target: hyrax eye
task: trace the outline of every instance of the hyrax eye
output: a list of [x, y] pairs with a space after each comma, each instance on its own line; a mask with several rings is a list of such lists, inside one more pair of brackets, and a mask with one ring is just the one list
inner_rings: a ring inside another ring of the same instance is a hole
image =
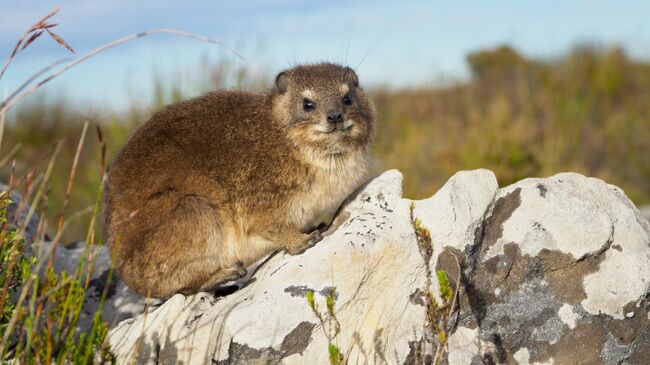
[[346, 94], [343, 98], [342, 100], [345, 105], [352, 105], [353, 102], [351, 97], [350, 94]]
[[303, 109], [306, 111], [311, 111], [315, 109], [315, 104], [311, 101], [310, 100], [305, 98], [304, 100], [303, 98]]

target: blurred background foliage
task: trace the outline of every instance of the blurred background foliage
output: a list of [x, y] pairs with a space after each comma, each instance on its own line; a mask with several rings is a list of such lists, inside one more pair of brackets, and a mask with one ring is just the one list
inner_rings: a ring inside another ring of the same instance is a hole
[[[471, 53], [467, 56], [472, 78], [435, 87], [402, 89], [376, 88], [365, 90], [374, 98], [380, 123], [375, 147], [379, 170], [397, 168], [405, 175], [405, 197], [422, 198], [432, 195], [456, 170], [486, 168], [495, 172], [502, 187], [523, 178], [547, 176], [563, 171], [573, 171], [601, 178], [624, 189], [636, 204], [650, 203], [650, 63], [631, 59], [621, 48], [605, 48], [582, 45], [555, 59], [530, 59], [508, 46]], [[76, 146], [85, 120], [98, 124], [104, 133], [110, 160], [132, 132], [155, 112], [168, 104], [213, 89], [229, 87], [262, 90], [270, 86], [273, 75], [264, 75], [226, 61], [201, 64], [200, 80], [179, 75], [153, 76], [154, 97], [146, 102], [133, 102], [126, 111], [113, 112], [78, 104], [62, 95], [46, 92], [30, 99], [8, 115], [1, 152], [3, 156], [15, 146], [21, 146], [15, 156], [15, 175], [21, 175], [40, 157], [46, 155], [56, 140], [63, 140], [64, 147], [53, 172], [48, 203], [48, 215], [53, 218], [60, 210]], [[68, 211], [73, 212], [93, 205], [99, 177], [99, 146], [95, 133], [89, 133], [82, 153], [73, 196]], [[83, 238], [86, 224], [71, 225], [63, 240], [71, 242]], [[0, 170], [0, 181], [7, 181], [12, 173], [11, 162]]]

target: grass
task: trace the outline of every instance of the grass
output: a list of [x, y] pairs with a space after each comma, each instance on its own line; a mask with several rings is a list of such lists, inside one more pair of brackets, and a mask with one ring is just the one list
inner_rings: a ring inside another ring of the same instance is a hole
[[636, 204], [650, 203], [650, 161], [647, 157], [650, 147], [650, 64], [630, 59], [623, 50], [581, 46], [574, 49], [566, 55], [552, 60], [536, 60], [527, 58], [507, 46], [469, 54], [468, 61], [472, 74], [471, 80], [443, 88], [388, 91], [377, 91], [374, 95], [382, 124], [379, 129], [377, 152], [384, 168], [399, 168], [405, 175], [405, 195], [415, 198], [429, 196], [455, 172], [462, 169], [487, 168], [494, 171], [502, 186], [526, 177], [547, 176], [562, 171], [573, 171], [602, 178], [608, 182], [621, 186]]
[[[4, 139], [10, 148], [0, 159], [1, 179], [8, 184], [0, 192], [0, 363], [75, 364], [116, 363], [107, 340], [108, 325], [102, 317], [102, 309], [114, 274], [111, 267], [90, 326], [80, 331], [80, 317], [89, 288], [93, 271], [93, 247], [103, 243], [97, 232], [101, 230], [99, 216], [103, 177], [106, 171], [107, 144], [100, 123], [94, 123], [97, 138], [88, 138], [91, 115], [76, 113], [65, 103], [51, 104], [33, 99], [26, 105], [23, 101], [50, 81], [80, 63], [99, 53], [121, 44], [147, 35], [163, 33], [175, 34], [213, 43], [218, 43], [206, 37], [172, 29], [153, 29], [113, 41], [69, 62], [57, 62], [39, 71], [0, 102], [0, 147]], [[0, 72], [0, 80], [17, 56], [45, 33], [74, 54], [73, 48], [51, 30], [58, 25], [49, 22], [58, 12], [58, 8], [27, 29], [19, 39]], [[76, 240], [84, 238], [84, 250], [72, 272], [55, 271], [54, 259], [59, 241], [71, 231]], [[122, 126], [116, 130], [109, 128], [110, 136], [127, 137]], [[23, 196], [18, 202], [14, 193], [19, 191]], [[66, 131], [62, 136], [52, 131]], [[69, 139], [79, 140], [75, 145]]]
[[[529, 59], [507, 46], [468, 55], [472, 78], [447, 87], [393, 90], [385, 89], [368, 89], [376, 104], [380, 122], [375, 150], [381, 169], [399, 168], [405, 176], [405, 195], [411, 198], [429, 197], [455, 172], [463, 169], [486, 168], [493, 170], [503, 186], [527, 177], [546, 176], [563, 171], [573, 171], [602, 178], [623, 188], [636, 204], [650, 203], [650, 160], [646, 158], [650, 146], [650, 63], [632, 60], [622, 50], [582, 46], [572, 50], [565, 56], [550, 60]], [[143, 105], [134, 103], [128, 110], [119, 112], [87, 112], [93, 108], [44, 94], [34, 97], [7, 116], [5, 152], [18, 145], [22, 147], [16, 152], [16, 171], [25, 171], [33, 160], [45, 153], [55, 140], [75, 141], [80, 134], [82, 121], [89, 120], [101, 126], [105, 133], [109, 160], [132, 132], [152, 114], [167, 104], [213, 89], [233, 87], [262, 90], [268, 87], [272, 75], [259, 75], [225, 60], [215, 64], [203, 63], [200, 79], [183, 83], [180, 76], [152, 76], [154, 92], [151, 100]], [[88, 152], [80, 156], [77, 194], [69, 203], [70, 209], [80, 209], [92, 203], [98, 174], [94, 164], [98, 153], [94, 141], [88, 141]], [[68, 170], [58, 165], [52, 173], [51, 184], [52, 194], [47, 214], [55, 217], [62, 206]], [[64, 143], [60, 158], [65, 165], [74, 159], [74, 143]], [[75, 241], [83, 234], [82, 230], [72, 227], [64, 236], [64, 242]], [[0, 170], [0, 180], [6, 181], [12, 171], [7, 168]]]
[[[630, 59], [623, 50], [581, 46], [554, 60], [532, 60], [506, 46], [470, 54], [467, 60], [472, 72], [471, 79], [447, 87], [393, 90], [387, 89], [368, 90], [377, 105], [380, 123], [375, 149], [381, 168], [398, 168], [405, 174], [405, 195], [415, 198], [429, 196], [458, 170], [484, 167], [493, 170], [503, 186], [529, 176], [543, 176], [569, 170], [599, 177], [622, 187], [637, 204], [650, 203], [650, 119], [650, 63]], [[203, 65], [202, 80], [186, 85], [173, 78], [158, 77], [154, 81], [154, 96], [148, 105], [134, 105], [122, 112], [88, 112], [89, 107], [43, 93], [32, 95], [43, 85], [96, 54], [143, 35], [132, 35], [103, 46], [61, 67], [58, 62], [36, 72], [35, 76], [0, 103], [0, 180], [9, 184], [9, 191], [0, 195], [0, 361], [14, 360], [20, 363], [71, 363], [114, 362], [106, 341], [107, 326], [98, 310], [90, 330], [79, 334], [75, 330], [89, 281], [93, 261], [88, 253], [72, 273], [55, 273], [48, 257], [58, 244], [85, 239], [89, 253], [93, 245], [102, 244], [99, 199], [106, 164], [137, 126], [165, 105], [214, 88], [234, 87], [261, 90], [270, 85], [270, 75], [260, 76], [226, 61]], [[445, 273], [436, 272], [442, 302], [436, 302], [429, 290], [426, 299], [428, 329], [437, 341], [433, 359], [443, 358], [456, 291], [450, 289]], [[27, 29], [0, 72], [0, 79], [20, 52], [46, 34], [65, 47], [73, 49], [51, 30], [54, 26], [49, 21], [56, 11]], [[340, 328], [335, 316], [333, 300], [326, 298], [327, 311], [321, 315], [313, 300], [309, 303], [328, 337], [330, 361], [335, 365], [346, 361], [335, 341]], [[40, 212], [38, 232], [32, 237], [25, 234], [25, 226], [8, 215], [9, 207], [30, 216]], [[26, 256], [24, 248], [48, 237], [52, 237], [51, 249], [42, 256]], [[431, 255], [425, 228], [413, 220], [424, 259]], [[27, 204], [13, 205], [8, 198], [12, 190], [21, 192]], [[184, 33], [162, 29], [140, 34]]]
[[[43, 247], [45, 220], [39, 219], [37, 232], [25, 233], [30, 217], [47, 201], [46, 186], [60, 148], [55, 148], [47, 165], [40, 168], [38, 164], [32, 165], [31, 174], [10, 181], [24, 182], [24, 199], [32, 199], [18, 203], [9, 198], [15, 186], [9, 185], [9, 190], [1, 193], [0, 212], [0, 285], [0, 359], [16, 361], [24, 364], [37, 363], [47, 364], [56, 363], [88, 364], [97, 363], [115, 363], [105, 336], [109, 327], [102, 319], [101, 309], [107, 294], [107, 289], [102, 294], [98, 310], [93, 317], [92, 325], [83, 333], [77, 333], [77, 326], [89, 285], [92, 268], [92, 257], [89, 253], [94, 243], [94, 223], [99, 210], [100, 187], [96, 192], [96, 202], [90, 215], [86, 250], [73, 273], [55, 272], [51, 258], [67, 222], [62, 209], [53, 241]], [[72, 189], [75, 172], [74, 164], [69, 179], [67, 199]], [[18, 219], [27, 211], [24, 224]], [[83, 137], [78, 145], [77, 152], [83, 145]], [[111, 281], [112, 269], [107, 280]], [[46, 248], [43, 252], [39, 252], [41, 247]], [[84, 132], [88, 129], [85, 123]], [[73, 214], [69, 219], [75, 219]]]

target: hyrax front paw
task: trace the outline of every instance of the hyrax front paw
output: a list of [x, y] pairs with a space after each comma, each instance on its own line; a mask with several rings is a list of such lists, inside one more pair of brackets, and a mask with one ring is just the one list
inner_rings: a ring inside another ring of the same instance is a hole
[[288, 254], [292, 255], [296, 255], [304, 253], [308, 249], [312, 247], [317, 243], [321, 241], [323, 238], [322, 232], [318, 230], [315, 230], [307, 236], [307, 238], [293, 245], [287, 245], [285, 249]]
[[200, 287], [200, 291], [213, 292], [217, 290], [225, 284], [231, 282], [241, 279], [247, 275], [247, 271], [242, 262], [237, 262], [233, 267], [220, 269], [207, 281], [207, 283]]
[[232, 271], [230, 274], [229, 280], [235, 281], [244, 277], [248, 274], [248, 272], [244, 266], [242, 262], [238, 261], [236, 264], [236, 266], [231, 269]]

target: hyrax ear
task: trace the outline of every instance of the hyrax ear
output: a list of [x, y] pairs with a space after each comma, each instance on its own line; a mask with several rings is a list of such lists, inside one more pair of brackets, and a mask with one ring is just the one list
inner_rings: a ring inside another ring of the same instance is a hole
[[344, 79], [352, 84], [354, 87], [358, 87], [359, 83], [358, 77], [356, 73], [353, 69], [349, 67], [345, 67], [344, 70]]
[[276, 89], [278, 93], [283, 94], [287, 91], [289, 83], [289, 74], [285, 71], [279, 73], [276, 77], [275, 82]]

